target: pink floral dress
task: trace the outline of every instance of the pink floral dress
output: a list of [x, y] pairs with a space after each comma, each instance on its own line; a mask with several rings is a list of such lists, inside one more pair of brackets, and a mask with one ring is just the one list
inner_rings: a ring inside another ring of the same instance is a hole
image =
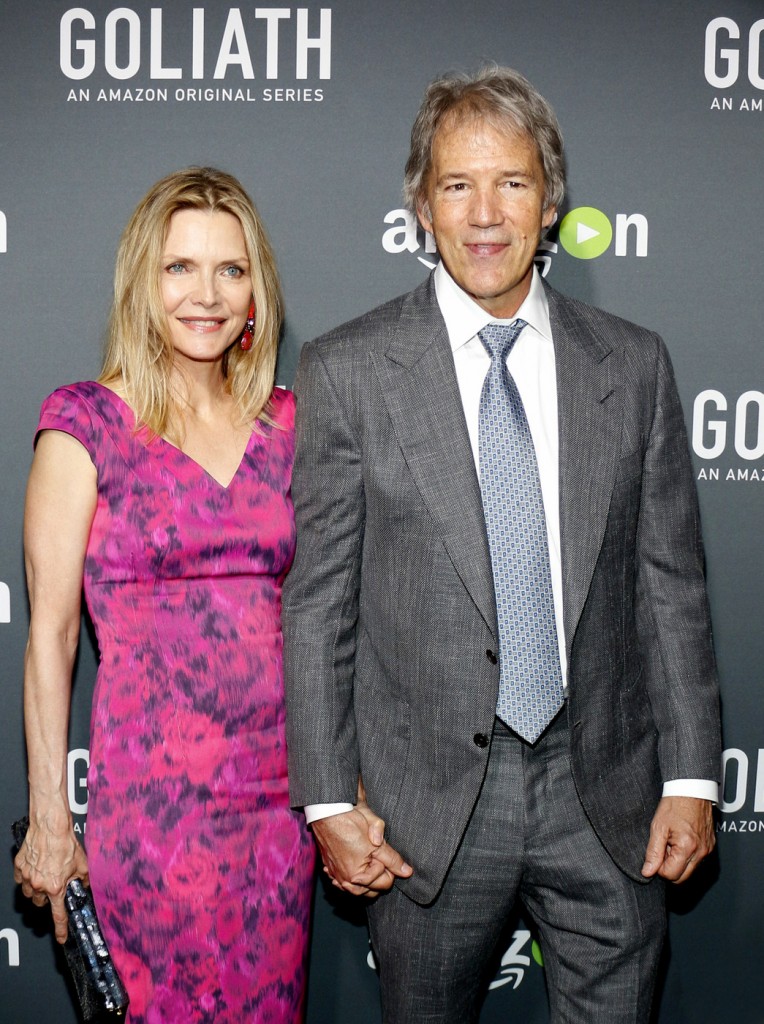
[[97, 470], [98, 501], [86, 553], [84, 591], [98, 639], [101, 657], [93, 701], [87, 844], [92, 888], [106, 938], [130, 996], [130, 1024], [279, 1024], [301, 1020], [314, 851], [302, 817], [288, 806], [282, 669], [281, 584], [293, 558], [294, 532], [290, 487], [293, 447], [294, 398], [278, 388], [272, 398], [274, 425], [258, 424], [230, 486], [222, 486], [189, 457], [160, 438], [148, 444], [133, 432], [133, 413], [117, 395], [96, 382], [85, 382], [58, 389], [44, 402], [38, 430], [53, 429], [71, 434], [85, 446]]

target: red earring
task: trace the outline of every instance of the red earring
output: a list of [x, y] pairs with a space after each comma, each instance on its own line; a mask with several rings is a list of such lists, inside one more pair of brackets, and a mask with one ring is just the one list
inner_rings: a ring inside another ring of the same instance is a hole
[[247, 351], [251, 349], [253, 343], [253, 339], [255, 322], [255, 305], [253, 300], [250, 306], [248, 315], [241, 338], [240, 345], [243, 350]]

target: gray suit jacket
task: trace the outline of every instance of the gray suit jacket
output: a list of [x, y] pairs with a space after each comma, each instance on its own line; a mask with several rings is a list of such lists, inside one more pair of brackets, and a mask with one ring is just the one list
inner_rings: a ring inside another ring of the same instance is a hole
[[[304, 346], [296, 379], [298, 428], [293, 488], [298, 534], [296, 558], [283, 593], [290, 785], [293, 805], [354, 800], [361, 772], [370, 804], [387, 821], [387, 838], [416, 869], [411, 879], [397, 883], [422, 904], [435, 898], [468, 821], [486, 771], [498, 686], [496, 610], [479, 487], [445, 326], [429, 279], [418, 288]], [[705, 587], [698, 511], [683, 419], [668, 356], [657, 335], [547, 289], [556, 357], [560, 443], [560, 508], [565, 631], [569, 666], [568, 714], [574, 781], [590, 822], [614, 860], [630, 876], [639, 880], [650, 825], [665, 780], [684, 778], [718, 779], [720, 766], [718, 696]]]

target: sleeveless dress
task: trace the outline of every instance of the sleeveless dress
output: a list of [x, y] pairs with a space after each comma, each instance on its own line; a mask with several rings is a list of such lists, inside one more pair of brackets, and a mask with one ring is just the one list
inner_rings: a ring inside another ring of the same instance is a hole
[[314, 851], [302, 813], [291, 811], [288, 800], [282, 667], [281, 584], [294, 556], [294, 529], [290, 490], [293, 444], [294, 399], [291, 393], [275, 388], [272, 399], [273, 425], [257, 424], [233, 481], [225, 488], [176, 447], [158, 437], [149, 443], [133, 432], [133, 412], [117, 395], [96, 382], [84, 382], [59, 389], [44, 401], [38, 430], [55, 429], [72, 435], [85, 446], [97, 470], [97, 507], [87, 546], [83, 588], [101, 652], [92, 710], [87, 845], [91, 884], [104, 932], [130, 997], [129, 1024], [293, 1024], [301, 1019]]

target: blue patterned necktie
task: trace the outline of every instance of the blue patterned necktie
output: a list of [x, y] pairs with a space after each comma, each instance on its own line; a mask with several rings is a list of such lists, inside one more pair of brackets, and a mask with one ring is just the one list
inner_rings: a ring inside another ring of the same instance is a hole
[[498, 619], [500, 663], [500, 683], [496, 714], [514, 731], [533, 744], [562, 707], [563, 692], [544, 509], [534, 445], [519, 392], [505, 361], [526, 323], [518, 319], [510, 325], [489, 324], [478, 336], [492, 360], [482, 388], [479, 413], [479, 455], [482, 499], [492, 564]]

